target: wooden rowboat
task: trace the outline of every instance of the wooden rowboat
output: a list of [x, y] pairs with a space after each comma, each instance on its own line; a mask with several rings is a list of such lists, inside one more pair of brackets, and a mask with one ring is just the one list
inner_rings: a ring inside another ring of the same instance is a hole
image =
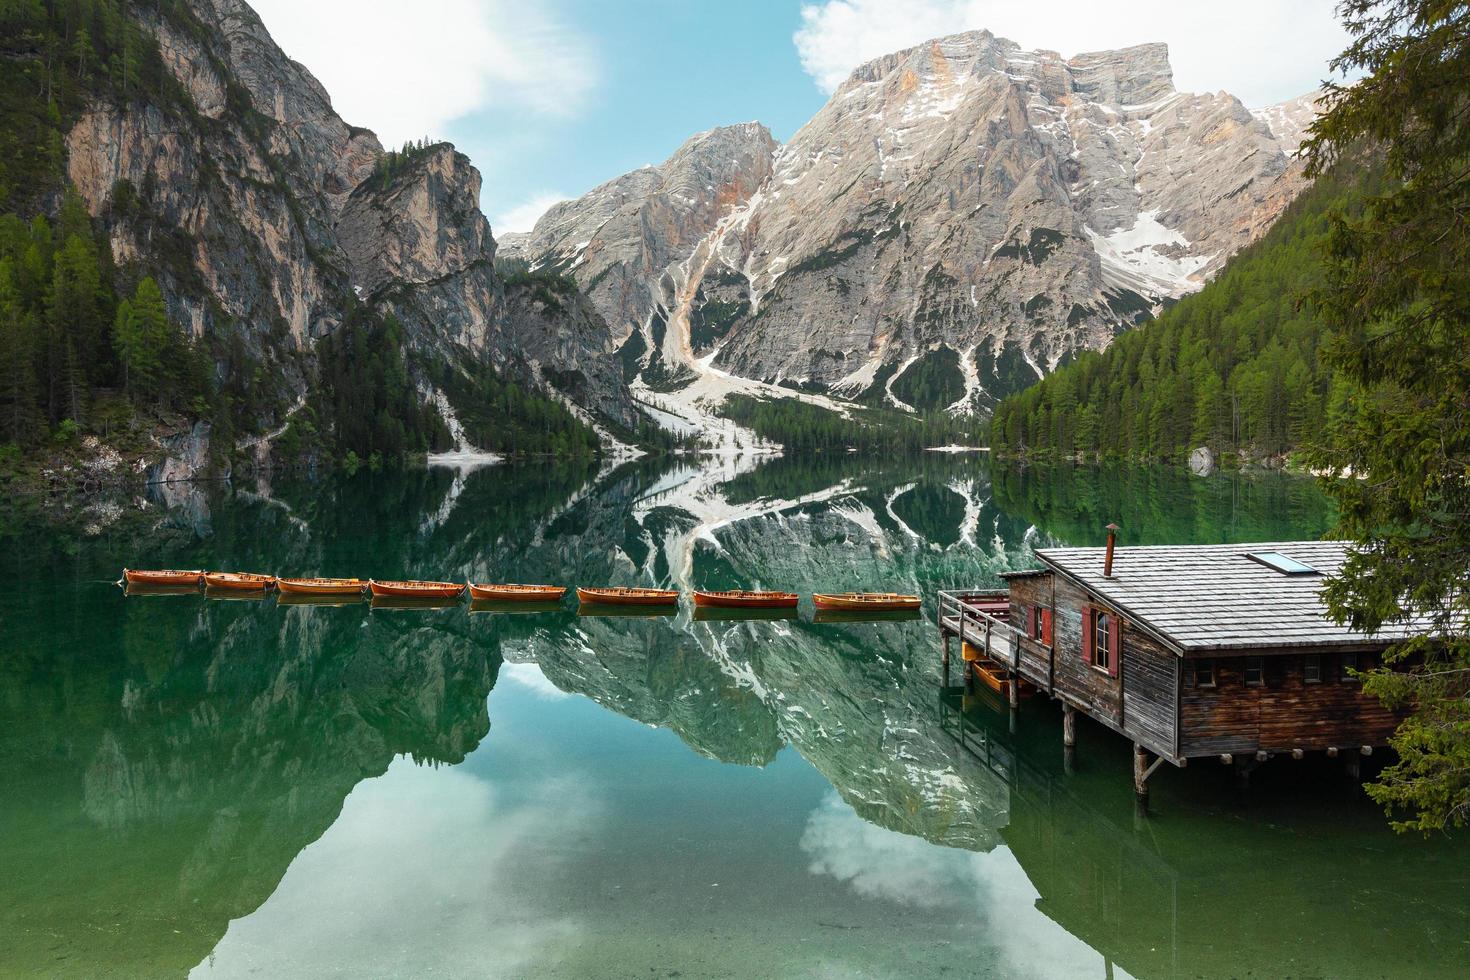
[[359, 596], [368, 589], [368, 581], [354, 578], [318, 578], [279, 578], [276, 583], [280, 592], [284, 594], [308, 596]]
[[499, 602], [555, 602], [561, 600], [567, 592], [566, 587], [542, 585], [502, 584], [482, 584], [468, 583], [468, 589], [473, 600]]
[[869, 611], [888, 611], [917, 610], [920, 606], [919, 596], [888, 593], [844, 593], [840, 594], [814, 594], [813, 601], [818, 610]]
[[1031, 698], [1035, 692], [1035, 687], [1024, 681], [1018, 681], [1008, 669], [992, 663], [982, 662], [974, 662], [972, 666], [976, 677], [987, 687], [998, 694], [1006, 695], [1011, 684], [1019, 683], [1017, 693], [1019, 698]]
[[794, 608], [798, 603], [798, 597], [796, 593], [761, 591], [733, 590], [713, 592], [696, 590], [693, 594], [695, 606], [710, 607], [757, 609]]
[[200, 570], [139, 570], [124, 568], [123, 573], [125, 582], [129, 585], [138, 586], [169, 586], [173, 587], [192, 586], [197, 590], [201, 584], [204, 573]]
[[206, 588], [223, 591], [240, 591], [245, 592], [264, 591], [273, 587], [276, 582], [275, 576], [252, 573], [205, 572], [203, 577]]
[[464, 583], [421, 581], [391, 581], [369, 580], [369, 587], [374, 597], [433, 599], [450, 599], [462, 596], [466, 588]]
[[659, 606], [676, 605], [679, 598], [679, 591], [641, 588], [619, 588], [598, 589], [586, 588], [577, 588], [577, 596], [581, 602], [596, 605], [620, 605]]

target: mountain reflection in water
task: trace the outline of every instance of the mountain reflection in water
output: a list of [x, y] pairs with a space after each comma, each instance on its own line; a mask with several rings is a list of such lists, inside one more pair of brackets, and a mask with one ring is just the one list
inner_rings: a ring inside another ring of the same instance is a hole
[[1125, 542], [1265, 540], [1322, 534], [1332, 517], [1311, 483], [1275, 475], [1194, 477], [1158, 468], [998, 468], [970, 457], [880, 462], [835, 458], [593, 468], [526, 464], [229, 489], [176, 487], [90, 535], [37, 524], [4, 528], [13, 590], [0, 597], [0, 775], [8, 797], [0, 812], [0, 973], [74, 976], [371, 974], [622, 975], [652, 970], [737, 975], [1001, 973], [1020, 976], [1436, 975], [1470, 954], [1470, 855], [1455, 842], [1401, 839], [1333, 773], [1310, 764], [1262, 769], [1250, 800], [1236, 801], [1223, 774], [1196, 768], [1156, 776], [1151, 820], [1133, 819], [1126, 744], [1084, 724], [1077, 772], [1062, 773], [1058, 713], [1043, 698], [1024, 706], [1014, 730], [993, 703], [942, 691], [929, 622], [814, 622], [807, 600], [798, 619], [702, 619], [686, 602], [672, 618], [578, 617], [571, 601], [546, 613], [396, 610], [124, 596], [109, 584], [124, 564], [433, 579], [796, 591], [896, 590], [932, 597], [937, 588], [994, 585], [1037, 544], [1096, 543], [1109, 519], [1123, 523]]

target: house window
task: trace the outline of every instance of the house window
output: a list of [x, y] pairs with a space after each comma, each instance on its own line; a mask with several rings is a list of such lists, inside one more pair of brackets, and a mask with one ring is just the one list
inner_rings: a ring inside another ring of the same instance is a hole
[[1244, 673], [1244, 682], [1246, 686], [1260, 686], [1263, 681], [1263, 662], [1261, 657], [1248, 657], [1245, 662]]
[[1359, 669], [1358, 655], [1354, 653], [1345, 653], [1340, 656], [1339, 665], [1339, 679], [1345, 683], [1356, 683], [1357, 679], [1350, 672]]
[[1202, 688], [1212, 688], [1216, 686], [1216, 681], [1213, 660], [1200, 660], [1195, 663], [1195, 685]]
[[1097, 611], [1094, 615], [1094, 638], [1093, 643], [1094, 653], [1093, 664], [1100, 669], [1111, 672], [1112, 666], [1111, 632], [1112, 626], [1112, 617], [1106, 612]]
[[1316, 684], [1321, 682], [1321, 658], [1319, 654], [1309, 654], [1305, 656], [1304, 665], [1304, 682], [1308, 684]]
[[1041, 640], [1043, 636], [1043, 610], [1040, 606], [1032, 607], [1030, 636], [1032, 639]]

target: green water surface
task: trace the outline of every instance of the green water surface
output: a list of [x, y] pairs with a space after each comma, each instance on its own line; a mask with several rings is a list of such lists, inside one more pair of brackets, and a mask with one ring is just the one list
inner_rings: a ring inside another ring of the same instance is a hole
[[[832, 457], [590, 468], [524, 464], [260, 485], [175, 488], [152, 496], [79, 505], [65, 520], [13, 519], [0, 533], [7, 588], [0, 600], [0, 976], [667, 977], [671, 976], [1382, 977], [1465, 975], [1470, 959], [1470, 850], [1456, 840], [1402, 838], [1326, 760], [1267, 764], [1241, 799], [1223, 767], [1165, 768], [1153, 778], [1153, 815], [1134, 817], [1127, 744], [1084, 722], [1075, 772], [1063, 772], [1059, 711], [1039, 697], [1012, 718], [995, 702], [942, 691], [932, 616], [935, 589], [999, 585], [998, 572], [1027, 565], [1031, 546], [1098, 543], [1109, 520], [1122, 523], [1124, 543], [1275, 540], [1323, 534], [1332, 514], [1312, 484], [1280, 475], [1194, 477], [1162, 469], [1002, 468], [974, 456], [888, 462]], [[580, 617], [572, 600], [546, 613], [284, 605], [189, 596], [127, 597], [112, 584], [123, 565], [601, 585], [913, 590], [925, 596], [924, 620], [815, 623], [807, 601], [796, 619], [696, 620], [688, 604], [666, 618]]]

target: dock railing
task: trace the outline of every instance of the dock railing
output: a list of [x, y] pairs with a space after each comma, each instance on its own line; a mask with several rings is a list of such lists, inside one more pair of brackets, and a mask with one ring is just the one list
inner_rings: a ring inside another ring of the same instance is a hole
[[1015, 670], [1019, 670], [1022, 633], [1003, 620], [977, 607], [973, 602], [978, 599], [999, 599], [1007, 594], [1003, 589], [990, 592], [962, 592], [941, 590], [938, 594], [937, 625], [941, 631], [947, 631], [959, 637], [962, 644], [967, 643], [983, 652], [989, 659]]

